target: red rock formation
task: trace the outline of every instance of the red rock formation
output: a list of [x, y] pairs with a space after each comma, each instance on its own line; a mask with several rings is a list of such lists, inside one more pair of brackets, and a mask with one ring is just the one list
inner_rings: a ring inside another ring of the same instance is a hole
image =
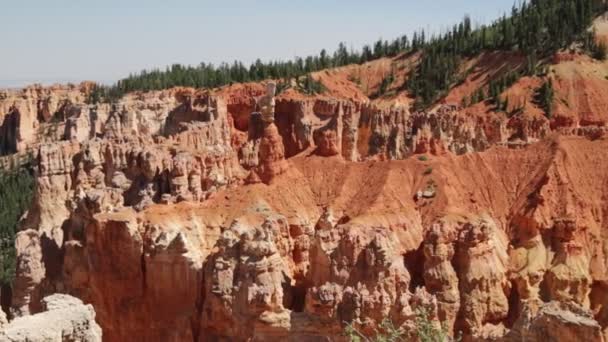
[[[91, 305], [83, 305], [82, 301], [76, 298], [61, 294], [54, 294], [43, 299], [43, 312], [41, 313], [17, 319], [4, 326], [0, 323], [0, 340], [4, 341], [59, 342], [70, 340], [75, 341], [98, 342], [102, 342], [102, 332], [100, 327], [95, 321], [95, 311]], [[0, 316], [4, 314], [3, 311]]]
[[573, 303], [553, 302], [549, 302], [541, 306], [537, 313], [525, 312], [515, 324], [512, 331], [500, 340], [506, 342], [528, 340], [532, 341], [543, 340], [570, 341], [587, 341], [600, 342], [605, 340], [602, 335], [602, 329], [599, 325], [593, 318], [592, 313]]
[[[45, 125], [49, 112], [66, 114], [64, 132], [46, 140], [34, 133], [29, 140], [18, 140], [16, 123], [2, 116], [12, 145], [23, 142], [35, 152], [37, 187], [34, 204], [22, 222], [17, 238], [18, 264], [11, 305], [14, 315], [29, 315], [42, 310], [41, 299], [49, 293], [65, 292], [93, 305], [107, 341], [130, 341], [134, 338], [151, 341], [265, 340], [341, 338], [345, 322], [370, 335], [388, 317], [413, 340], [417, 310], [427, 308], [433, 320], [445, 322], [452, 336], [462, 332], [465, 340], [535, 338], [546, 328], [562, 336], [599, 341], [608, 329], [606, 246], [605, 240], [608, 143], [599, 127], [556, 131], [543, 116], [477, 117], [445, 104], [430, 112], [410, 113], [407, 109], [344, 99], [286, 96], [277, 100], [275, 124], [265, 124], [254, 116], [243, 118], [259, 88], [238, 88], [238, 95], [222, 97], [186, 89], [129, 95], [114, 106], [87, 106], [75, 99], [63, 109], [36, 110], [35, 125]], [[28, 92], [26, 102], [39, 103], [37, 97]], [[52, 100], [42, 100], [43, 108], [55, 108]]]
[[459, 279], [452, 263], [455, 252], [454, 245], [456, 238], [454, 230], [447, 226], [450, 224], [446, 222], [441, 222], [433, 225], [432, 229], [428, 231], [424, 244], [424, 281], [426, 289], [433, 295], [437, 296], [439, 315], [439, 319], [444, 322], [449, 329], [453, 331], [456, 318], [460, 305]]
[[265, 124], [259, 148], [259, 164], [256, 171], [263, 182], [268, 183], [272, 181], [272, 179], [286, 172], [288, 165], [285, 159], [285, 154], [281, 136], [279, 134], [275, 123]]

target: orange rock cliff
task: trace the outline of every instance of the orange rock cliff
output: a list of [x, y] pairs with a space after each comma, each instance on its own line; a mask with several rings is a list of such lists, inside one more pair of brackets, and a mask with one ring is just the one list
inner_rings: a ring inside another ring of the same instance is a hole
[[[464, 341], [530, 341], [548, 338], [557, 341], [605, 341], [608, 334], [608, 157], [606, 88], [608, 64], [577, 56], [551, 64], [556, 84], [556, 115], [548, 120], [530, 99], [536, 78], [526, 76], [505, 91], [514, 102], [526, 103], [523, 111], [513, 116], [495, 112], [479, 104], [465, 108], [450, 103], [472, 90], [487, 68], [478, 68], [441, 103], [424, 112], [412, 112], [405, 94], [370, 99], [386, 70], [407, 64], [408, 55], [324, 71], [313, 75], [329, 88], [325, 94], [309, 97], [291, 89], [276, 96], [274, 122], [268, 125], [256, 111], [256, 99], [265, 94], [263, 84], [237, 84], [210, 91], [179, 88], [127, 95], [115, 104], [86, 104], [87, 86], [32, 87], [0, 93], [0, 150], [9, 155], [0, 158], [0, 167], [7, 167], [22, 155], [33, 155], [37, 186], [33, 205], [21, 222], [16, 240], [17, 274], [10, 296], [1, 293], [13, 317], [45, 314], [47, 296], [59, 293], [73, 296], [92, 307], [104, 341], [283, 341], [345, 340], [344, 331], [347, 322], [366, 334], [372, 334], [387, 317], [414, 341], [417, 311], [424, 308], [454, 336], [461, 335]], [[469, 63], [483, 65], [515, 60], [487, 54]], [[366, 92], [349, 80], [348, 76], [365, 74], [370, 86]]]

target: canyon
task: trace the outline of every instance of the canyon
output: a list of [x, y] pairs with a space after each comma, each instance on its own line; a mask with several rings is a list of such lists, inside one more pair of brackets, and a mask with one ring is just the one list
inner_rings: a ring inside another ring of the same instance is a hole
[[[511, 101], [507, 113], [495, 111], [487, 101], [463, 107], [458, 99], [471, 94], [481, 83], [522, 62], [513, 52], [487, 53], [469, 61], [472, 72], [439, 103], [424, 111], [415, 112], [400, 85], [414, 56], [407, 55], [317, 72], [312, 75], [328, 89], [324, 94], [306, 95], [291, 87], [275, 96], [274, 123], [265, 122], [255, 107], [269, 82], [235, 84], [209, 90], [181, 88], [127, 94], [115, 103], [88, 103], [92, 83], [0, 91], [0, 168], [28, 163], [35, 169], [36, 191], [32, 205], [20, 222], [15, 244], [17, 255], [16, 278], [10, 291], [3, 291], [0, 340], [15, 341], [27, 333], [22, 326], [50, 317], [74, 315], [73, 321], [88, 328], [70, 332], [72, 340], [111, 341], [347, 341], [344, 331], [348, 323], [365, 335], [372, 335], [387, 317], [411, 340], [417, 339], [416, 316], [423, 308], [436, 325], [443, 324], [450, 336], [461, 336], [463, 341], [516, 341], [548, 339], [554, 341], [606, 341], [608, 337], [608, 164], [608, 99], [603, 95], [608, 87], [608, 62], [593, 61], [588, 56], [564, 53], [555, 57], [549, 72], [556, 85], [555, 114], [549, 119], [534, 101], [534, 90], [541, 84], [538, 76], [523, 77], [503, 92]], [[388, 70], [399, 70], [391, 95], [374, 97]], [[79, 312], [52, 314], [68, 306], [78, 308]]]

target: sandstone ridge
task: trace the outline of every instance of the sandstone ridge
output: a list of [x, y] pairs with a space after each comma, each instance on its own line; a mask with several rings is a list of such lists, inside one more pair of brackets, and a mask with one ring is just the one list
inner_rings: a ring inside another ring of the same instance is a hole
[[[112, 104], [87, 104], [88, 86], [31, 87], [18, 91], [5, 91], [0, 98], [0, 150], [3, 169], [26, 161], [35, 168], [37, 186], [33, 204], [22, 220], [16, 240], [17, 274], [8, 303], [11, 322], [0, 321], [9, 342], [17, 323], [36, 319], [55, 310], [48, 300], [64, 292], [87, 304], [90, 340], [102, 338], [92, 319], [103, 329], [103, 341], [342, 340], [346, 322], [371, 335], [387, 316], [412, 339], [416, 338], [416, 314], [423, 307], [454, 336], [461, 334], [465, 341], [519, 341], [551, 336], [556, 340], [604, 341], [608, 336], [608, 279], [606, 227], [608, 220], [608, 142], [602, 117], [565, 111], [552, 120], [531, 110], [511, 116], [476, 107], [462, 108], [447, 101], [423, 112], [414, 112], [397, 97], [372, 99], [364, 92], [353, 95], [350, 86], [338, 87], [357, 66], [323, 72], [315, 76], [329, 83], [328, 95], [306, 96], [291, 89], [276, 97], [274, 122], [269, 124], [256, 114], [256, 100], [264, 93], [262, 84], [240, 84], [209, 91], [179, 88], [145, 93], [133, 93]], [[556, 65], [558, 71], [582, 70], [567, 60]], [[515, 93], [534, 80], [523, 80], [511, 90]], [[374, 70], [403, 60], [380, 61]], [[564, 78], [556, 90], [572, 86]], [[601, 108], [601, 99], [588, 105]]]

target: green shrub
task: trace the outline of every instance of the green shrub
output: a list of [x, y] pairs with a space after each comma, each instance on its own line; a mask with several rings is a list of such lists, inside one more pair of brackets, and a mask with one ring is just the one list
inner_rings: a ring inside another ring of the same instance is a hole
[[[346, 326], [345, 331], [345, 335], [350, 342], [403, 342], [413, 340], [406, 333], [403, 328], [396, 327], [390, 319], [386, 318], [375, 331], [374, 336], [367, 336], [361, 332], [351, 323]], [[423, 308], [416, 310], [415, 327], [415, 332], [418, 337], [420, 342], [446, 342], [448, 341], [455, 342], [460, 340], [460, 338], [454, 338], [450, 337], [448, 330], [443, 324], [440, 326], [433, 322], [427, 309]]]
[[554, 90], [553, 85], [551, 79], [549, 79], [537, 90], [536, 99], [541, 108], [545, 111], [545, 116], [549, 119], [551, 119], [553, 114], [552, 110], [553, 108]]
[[314, 79], [309, 73], [308, 75], [304, 76], [302, 80], [297, 79], [297, 86], [300, 91], [304, 93], [309, 95], [322, 94], [327, 90], [323, 83], [319, 81]]
[[428, 167], [427, 170], [426, 168], [423, 174], [425, 175], [429, 175], [433, 172], [433, 168], [432, 167]]
[[10, 171], [0, 171], [0, 285], [10, 284], [14, 278], [15, 272], [15, 257], [14, 240], [18, 222], [23, 214], [30, 206], [35, 185], [34, 178], [28, 170], [22, 168]]
[[379, 325], [379, 329], [376, 329], [374, 336], [369, 337], [360, 332], [356, 329], [352, 323], [347, 325], [345, 329], [345, 334], [350, 342], [404, 342], [408, 340], [405, 337], [405, 332], [403, 329], [395, 327], [391, 320], [387, 318]]
[[284, 92], [290, 88], [291, 88], [291, 80], [289, 79], [283, 79], [285, 80], [281, 80], [276, 83], [276, 95], [278, 95]]
[[445, 326], [437, 327], [430, 318], [429, 311], [423, 308], [416, 311], [416, 332], [419, 338], [420, 342], [441, 342], [452, 341]]
[[[606, 3], [598, 0], [536, 0], [534, 1], [523, 1], [513, 7], [510, 14], [505, 13], [502, 17], [487, 25], [474, 27], [470, 18], [466, 17], [458, 24], [438, 35], [430, 35], [422, 31], [414, 36], [413, 51], [422, 50], [420, 61], [407, 78], [404, 86], [416, 100], [414, 106], [416, 110], [424, 109], [437, 101], [455, 84], [462, 80], [460, 73], [462, 62], [485, 51], [515, 51], [527, 57], [527, 62], [521, 69], [525, 75], [534, 75], [538, 73], [539, 62], [561, 49], [569, 46], [573, 43], [589, 42], [593, 34], [585, 35], [595, 17], [606, 11], [607, 7]], [[487, 99], [478, 93], [471, 105]], [[596, 49], [587, 49], [596, 55], [601, 59], [602, 51]]]
[[422, 155], [418, 157], [418, 160], [421, 161], [428, 161], [428, 157], [426, 155]]
[[392, 69], [390, 73], [388, 76], [384, 77], [381, 83], [378, 91], [375, 97], [379, 97], [386, 94], [389, 88], [395, 80], [395, 75], [393, 70]]

